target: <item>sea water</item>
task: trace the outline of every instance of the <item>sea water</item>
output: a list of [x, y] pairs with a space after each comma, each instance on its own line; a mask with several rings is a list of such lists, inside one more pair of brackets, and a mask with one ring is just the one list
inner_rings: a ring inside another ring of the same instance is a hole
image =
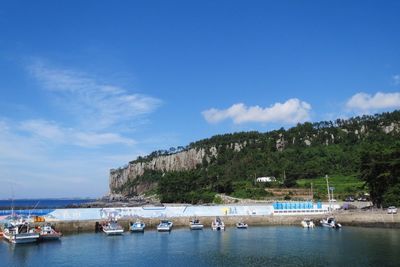
[[94, 199], [16, 199], [14, 200], [0, 200], [0, 209], [10, 209], [11, 207], [22, 208], [30, 208], [34, 207], [39, 209], [42, 208], [62, 208], [66, 207], [70, 205], [77, 205], [86, 203], [94, 201]]
[[250, 227], [246, 230], [240, 230], [232, 227], [221, 232], [213, 231], [208, 228], [200, 231], [191, 231], [187, 228], [174, 229], [170, 232], [159, 233], [154, 230], [148, 230], [143, 233], [125, 233], [121, 236], [107, 236], [102, 233], [89, 233], [64, 236], [61, 241], [50, 242], [26, 245], [13, 245], [4, 241], [0, 242], [0, 266], [153, 266], [301, 266], [400, 266], [400, 229], [390, 229], [347, 227], [337, 230], [325, 228], [305, 229], [298, 227]]

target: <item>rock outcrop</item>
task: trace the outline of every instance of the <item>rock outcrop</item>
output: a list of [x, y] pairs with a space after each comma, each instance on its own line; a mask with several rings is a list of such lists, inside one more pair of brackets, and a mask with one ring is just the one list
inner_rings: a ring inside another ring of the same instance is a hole
[[[169, 155], [164, 155], [156, 157], [148, 161], [133, 161], [123, 168], [113, 169], [110, 170], [109, 185], [111, 193], [120, 193], [123, 186], [130, 181], [133, 181], [143, 174], [147, 170], [151, 170], [163, 172], [176, 171], [181, 171], [190, 170], [195, 168], [203, 163], [203, 160], [210, 161], [211, 158], [217, 156], [217, 150], [214, 146], [208, 149], [200, 148], [193, 148]], [[137, 191], [143, 191], [149, 188], [142, 188]], [[135, 193], [143, 193], [141, 192], [132, 192]]]

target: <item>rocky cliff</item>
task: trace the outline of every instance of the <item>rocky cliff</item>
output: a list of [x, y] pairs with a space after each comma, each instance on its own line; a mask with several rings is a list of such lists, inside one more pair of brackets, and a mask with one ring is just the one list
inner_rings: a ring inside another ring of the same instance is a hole
[[[157, 171], [162, 172], [191, 170], [202, 164], [203, 160], [210, 161], [211, 158], [217, 156], [217, 151], [215, 147], [208, 148], [210, 149], [200, 148], [193, 148], [169, 155], [164, 155], [153, 158], [149, 161], [135, 161], [131, 162], [125, 167], [110, 170], [109, 182], [110, 192], [114, 194], [123, 192], [122, 188], [128, 183], [132, 182], [143, 174], [147, 170]], [[147, 185], [147, 188], [138, 188], [135, 190], [129, 192], [133, 194], [140, 194], [152, 185]]]

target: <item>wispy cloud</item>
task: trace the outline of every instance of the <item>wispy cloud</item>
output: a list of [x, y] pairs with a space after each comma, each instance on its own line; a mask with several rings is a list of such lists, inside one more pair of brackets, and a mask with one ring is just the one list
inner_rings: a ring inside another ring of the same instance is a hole
[[[135, 158], [138, 154], [144, 154], [143, 148], [138, 148], [132, 131], [126, 131], [142, 125], [147, 116], [161, 105], [161, 100], [147, 95], [129, 92], [128, 90], [81, 72], [51, 67], [39, 61], [29, 67], [30, 74], [38, 81], [39, 88], [50, 96], [51, 104], [56, 104], [47, 109], [43, 109], [42, 116], [33, 118], [29, 114], [38, 112], [25, 112], [21, 113], [25, 118], [18, 117], [0, 118], [0, 182], [5, 183], [10, 183], [18, 184], [18, 197], [42, 197], [45, 190], [45, 197], [76, 196], [97, 196], [106, 193], [109, 169], [120, 166]], [[9, 197], [9, 190], [0, 191], [0, 197]]]
[[94, 129], [103, 129], [122, 124], [128, 124], [139, 117], [152, 112], [161, 105], [161, 100], [150, 96], [134, 93], [130, 93], [123, 88], [102, 82], [84, 73], [71, 70], [61, 69], [49, 67], [42, 62], [37, 62], [30, 66], [30, 70], [33, 75], [43, 86], [47, 90], [60, 100], [59, 103], [65, 106], [68, 111], [85, 124], [85, 126]]
[[398, 75], [393, 75], [393, 77], [392, 77], [394, 85], [400, 85], [400, 74], [396, 74]]
[[28, 136], [18, 134], [16, 130], [8, 121], [4, 120], [0, 120], [0, 163], [9, 162], [15, 162], [17, 163], [22, 161], [29, 160], [33, 162], [39, 160], [41, 155], [46, 151], [40, 146], [40, 143]]
[[25, 132], [27, 132], [39, 138], [56, 143], [63, 144], [68, 144], [80, 146], [85, 147], [94, 147], [104, 145], [114, 144], [118, 144], [132, 145], [136, 143], [133, 139], [123, 137], [116, 133], [104, 133], [84, 132], [71, 128], [63, 128], [58, 125], [54, 122], [51, 122], [43, 120], [30, 120], [28, 121], [24, 121], [20, 123], [19, 129]]
[[398, 92], [392, 93], [388, 93], [378, 92], [374, 95], [369, 94], [360, 92], [354, 95], [348, 100], [346, 104], [346, 108], [351, 111], [358, 113], [370, 113], [387, 109], [391, 109], [400, 108], [400, 93]]
[[19, 128], [20, 130], [28, 132], [36, 136], [49, 140], [53, 141], [64, 142], [67, 136], [65, 132], [65, 130], [61, 129], [56, 123], [47, 121], [45, 120], [27, 120], [29, 121], [24, 121], [20, 123]]
[[[4, 119], [0, 119], [0, 179], [1, 183], [0, 198], [11, 197], [10, 187], [13, 185], [18, 187], [15, 197], [39, 197], [84, 196], [99, 196], [107, 192], [108, 170], [122, 165], [135, 158], [138, 154], [130, 147], [124, 146], [124, 150], [117, 150], [111, 154], [99, 148], [93, 150], [93, 146], [115, 142], [115, 136], [106, 134], [93, 137], [89, 134], [84, 134], [76, 133], [76, 137], [67, 134], [53, 122], [42, 121], [38, 122], [32, 121], [17, 123]], [[72, 139], [74, 143], [82, 142], [83, 147], [92, 146], [87, 149], [68, 143]], [[37, 129], [38, 126], [43, 126], [43, 130]]]
[[208, 123], [217, 123], [227, 119], [232, 119], [235, 124], [238, 124], [250, 122], [255, 122], [268, 123], [281, 122], [287, 124], [291, 124], [299, 122], [303, 122], [310, 119], [310, 115], [311, 105], [296, 98], [292, 98], [283, 103], [275, 103], [269, 107], [263, 108], [259, 106], [252, 106], [248, 107], [242, 103], [235, 104], [228, 108], [222, 110], [213, 108], [203, 111], [202, 114]]

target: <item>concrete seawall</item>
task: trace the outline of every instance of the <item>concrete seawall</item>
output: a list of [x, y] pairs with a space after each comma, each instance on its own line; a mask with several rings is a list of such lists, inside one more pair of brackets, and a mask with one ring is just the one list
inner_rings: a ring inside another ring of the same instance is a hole
[[[332, 215], [344, 226], [380, 227], [387, 228], [400, 228], [400, 215], [398, 214], [392, 215], [381, 212], [337, 212]], [[234, 226], [236, 222], [242, 219], [251, 226], [291, 226], [289, 225], [300, 226], [301, 220], [305, 217], [304, 215], [290, 216], [279, 216], [275, 215], [259, 216], [250, 215], [252, 216], [221, 216], [222, 219], [228, 227]], [[96, 226], [96, 222], [102, 222], [98, 220], [81, 220], [79, 221], [63, 221], [53, 222], [55, 228], [66, 234], [89, 232], [95, 232]], [[189, 223], [190, 217], [171, 217], [167, 219], [174, 221], [174, 227], [185, 227], [189, 228]], [[160, 221], [160, 218], [141, 218], [146, 224], [146, 230], [155, 230]], [[205, 228], [209, 228], [215, 216], [197, 216], [205, 226]], [[127, 232], [129, 229], [129, 222], [134, 220], [121, 219], [119, 222]], [[313, 215], [308, 217], [318, 224], [319, 220], [326, 217], [326, 215]]]

